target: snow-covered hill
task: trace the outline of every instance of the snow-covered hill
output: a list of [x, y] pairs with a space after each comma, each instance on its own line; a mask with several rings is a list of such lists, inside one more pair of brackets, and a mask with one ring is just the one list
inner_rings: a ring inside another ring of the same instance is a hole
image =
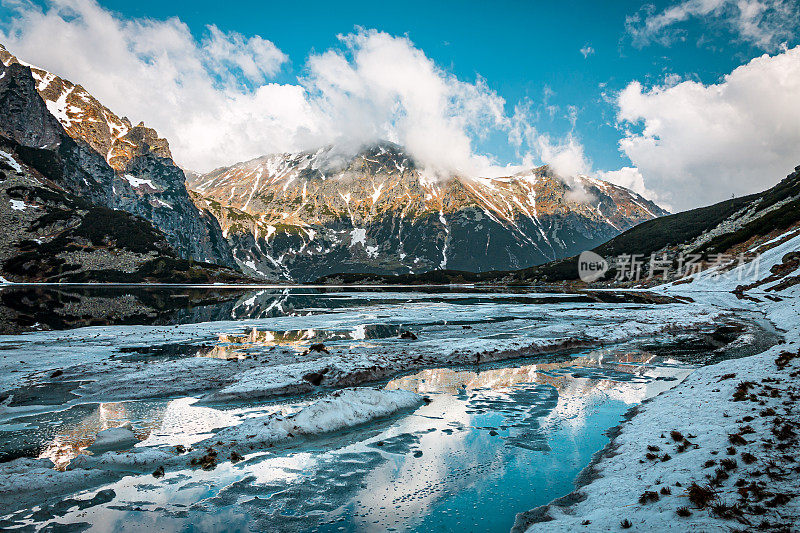
[[21, 147], [22, 153], [32, 167], [53, 180], [67, 192], [99, 206], [126, 211], [149, 221], [166, 236], [167, 240], [180, 257], [231, 266], [235, 264], [216, 220], [193, 203], [186, 189], [184, 172], [171, 161], [168, 142], [158, 137], [155, 131], [141, 124], [133, 127], [127, 118], [120, 118], [99, 102], [83, 88], [42, 69], [21, 62], [0, 45], [0, 135]]
[[400, 146], [385, 142], [368, 147], [353, 156], [342, 156], [330, 147], [311, 152], [270, 155], [189, 178], [188, 185], [195, 192], [198, 206], [211, 210], [219, 220], [237, 260], [247, 273], [307, 281], [327, 274], [347, 272], [406, 273], [445, 269], [480, 271], [518, 268], [564, 257], [599, 244], [638, 223], [667, 213], [655, 204], [622, 187], [588, 177], [579, 177], [569, 185], [542, 167], [508, 177], [440, 179], [426, 174]]

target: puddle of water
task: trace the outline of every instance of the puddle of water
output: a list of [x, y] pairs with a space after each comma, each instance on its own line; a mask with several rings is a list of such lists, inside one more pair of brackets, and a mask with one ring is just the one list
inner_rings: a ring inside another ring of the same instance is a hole
[[[671, 386], [690, 372], [691, 368], [642, 351], [606, 349], [592, 351], [558, 362], [463, 368], [428, 369], [390, 381], [384, 387], [424, 393], [431, 401], [415, 412], [266, 453], [254, 453], [238, 464], [222, 463], [214, 471], [178, 470], [157, 481], [149, 475], [129, 477], [75, 497], [87, 501], [104, 489], [104, 498], [66, 510], [48, 509], [59, 523], [87, 523], [100, 530], [157, 527], [175, 531], [248, 530], [384, 531], [389, 530], [417, 531], [456, 530], [509, 531], [516, 515], [569, 492], [577, 474], [608, 441], [605, 431], [618, 424], [628, 407]], [[60, 417], [76, 419], [57, 435], [42, 455], [55, 456], [55, 450], [89, 444], [98, 429], [132, 420], [139, 435], [156, 433], [166, 410], [191, 404], [180, 398], [166, 402], [129, 402], [61, 413]], [[291, 407], [291, 403], [235, 407], [222, 411], [208, 407], [192, 408], [199, 421], [183, 423], [185, 443], [192, 442], [192, 428], [203, 438], [216, 417], [237, 419]], [[20, 514], [8, 518], [7, 526], [23, 518]]]
[[[584, 295], [491, 294], [474, 291], [365, 292], [272, 289], [245, 294], [196, 292], [186, 297], [144, 291], [137, 301], [159, 311], [142, 326], [106, 326], [0, 337], [0, 435], [0, 461], [21, 457], [48, 457], [63, 465], [90, 446], [99, 431], [129, 423], [146, 446], [192, 445], [244, 419], [276, 412], [289, 412], [331, 390], [306, 384], [310, 396], [264, 400], [211, 401], [207, 393], [237, 382], [241, 374], [252, 371], [268, 378], [297, 363], [304, 373], [307, 363], [345, 367], [351, 361], [393, 366], [386, 376], [409, 370], [409, 374], [375, 386], [419, 392], [432, 400], [417, 410], [345, 431], [256, 450], [236, 465], [223, 461], [212, 471], [193, 469], [169, 470], [161, 480], [148, 475], [111, 475], [93, 489], [55, 499], [0, 519], [0, 527], [54, 523], [91, 524], [95, 530], [158, 529], [181, 531], [287, 530], [358, 531], [464, 529], [508, 532], [517, 514], [569, 493], [576, 475], [608, 440], [604, 432], [618, 423], [626, 409], [678, 383], [695, 366], [727, 355], [725, 346], [740, 333], [713, 326], [576, 353], [541, 354], [532, 360], [411, 371], [406, 362], [424, 360], [416, 368], [482, 360], [472, 354], [493, 350], [518, 350], [578, 337], [590, 328], [594, 337], [623, 329], [631, 319], [623, 311], [646, 309], [632, 323], [646, 325], [651, 303], [641, 301], [606, 304]], [[78, 310], [82, 300], [67, 290], [55, 300]], [[677, 318], [684, 303], [659, 307]], [[307, 352], [312, 344], [323, 343], [331, 353]], [[400, 331], [413, 330], [418, 340], [400, 339]], [[63, 314], [51, 324], [67, 324]], [[470, 355], [460, 360], [455, 351]]]

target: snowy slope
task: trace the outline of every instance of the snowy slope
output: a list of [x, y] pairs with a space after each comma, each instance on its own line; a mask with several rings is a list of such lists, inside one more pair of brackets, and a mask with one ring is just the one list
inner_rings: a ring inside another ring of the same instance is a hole
[[[622, 520], [630, 520], [632, 531], [666, 531], [676, 528], [709, 531], [730, 531], [735, 528], [748, 529], [757, 525], [767, 530], [777, 530], [800, 519], [800, 500], [796, 497], [800, 488], [794, 466], [799, 446], [794, 432], [800, 425], [800, 418], [793, 410], [798, 391], [795, 385], [799, 364], [788, 355], [785, 368], [775, 361], [783, 354], [797, 354], [800, 347], [800, 289], [795, 268], [785, 268], [782, 277], [746, 290], [742, 300], [729, 293], [751, 275], [747, 264], [722, 275], [708, 271], [688, 284], [663, 286], [658, 290], [736, 309], [758, 309], [783, 332], [784, 341], [763, 353], [702, 368], [690, 375], [681, 385], [642, 405], [587, 475], [597, 477], [574, 494], [566, 507], [552, 505], [518, 517], [518, 529], [537, 517], [546, 521], [534, 524], [527, 531], [606, 531], [620, 529]], [[800, 250], [800, 236], [796, 236], [765, 252], [761, 260], [761, 281], [783, 264], [787, 255]], [[687, 496], [693, 481], [714, 491], [712, 507], [701, 508]], [[669, 433], [675, 429], [693, 444], [680, 453], [679, 444]], [[734, 401], [734, 395], [742, 382], [752, 382], [744, 400]], [[639, 502], [645, 491], [655, 492], [657, 501]], [[658, 447], [657, 458], [647, 459], [648, 446]], [[681, 517], [676, 512], [679, 507], [687, 507], [691, 516]], [[723, 458], [737, 461], [727, 469], [720, 467]], [[736, 434], [745, 441], [730, 438]], [[670, 494], [660, 492], [666, 486]], [[665, 453], [672, 457], [662, 460]]]
[[276, 275], [302, 281], [340, 272], [413, 273], [441, 269], [477, 271], [515, 269], [570, 255], [599, 244], [638, 223], [666, 213], [656, 205], [626, 189], [584, 176], [568, 184], [543, 167], [503, 178], [440, 178], [426, 174], [400, 146], [383, 142], [367, 148], [352, 156], [342, 156], [330, 147], [311, 152], [270, 155], [190, 178], [188, 183], [200, 207], [215, 213], [244, 271], [263, 276]]

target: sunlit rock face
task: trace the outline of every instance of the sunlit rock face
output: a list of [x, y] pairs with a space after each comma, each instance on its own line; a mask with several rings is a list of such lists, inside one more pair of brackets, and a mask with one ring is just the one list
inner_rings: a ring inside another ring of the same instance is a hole
[[342, 157], [331, 147], [312, 152], [270, 155], [201, 175], [189, 175], [188, 184], [200, 209], [208, 209], [217, 217], [240, 265], [249, 274], [307, 281], [332, 273], [357, 272], [406, 273], [445, 269], [476, 271], [520, 268], [577, 253], [607, 240], [637, 223], [665, 214], [658, 206], [627, 189], [588, 177], [579, 177], [570, 186], [543, 167], [502, 178], [435, 177], [427, 174], [402, 147], [386, 142], [367, 147], [354, 156]]
[[23, 64], [0, 44], [0, 72], [6, 73], [0, 79], [0, 134], [15, 141], [25, 149], [25, 158], [40, 172], [80, 198], [101, 206], [122, 210], [143, 217], [164, 233], [168, 242], [181, 257], [231, 266], [235, 263], [216, 219], [206, 212], [198, 209], [187, 193], [184, 172], [172, 161], [168, 142], [142, 123], [134, 127], [126, 117], [120, 118], [97, 100], [82, 87], [42, 69]]

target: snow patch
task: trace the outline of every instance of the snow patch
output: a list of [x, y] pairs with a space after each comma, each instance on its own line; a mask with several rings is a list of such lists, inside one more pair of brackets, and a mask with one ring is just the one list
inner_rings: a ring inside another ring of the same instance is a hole
[[157, 190], [156, 186], [155, 186], [151, 180], [147, 179], [138, 178], [130, 174], [126, 174], [122, 177], [134, 188], [138, 188], [142, 186], [147, 186], [153, 190]]
[[362, 246], [366, 246], [366, 230], [363, 228], [355, 228], [350, 232], [351, 238], [351, 242], [350, 247], [354, 246], [361, 242]]
[[155, 202], [161, 206], [169, 209], [173, 209], [173, 206], [166, 202], [158, 198], [154, 198]]
[[23, 173], [22, 167], [19, 165], [12, 155], [4, 151], [0, 150], [0, 157], [2, 157], [8, 165], [9, 165], [14, 169], [16, 173], [21, 174]]
[[109, 428], [98, 433], [94, 442], [87, 450], [93, 453], [98, 454], [110, 451], [119, 451], [131, 448], [139, 442], [132, 431], [129, 423], [127, 425], [120, 427]]
[[267, 416], [248, 419], [236, 426], [227, 428], [214, 435], [215, 440], [246, 444], [275, 442], [285, 440], [294, 436], [310, 436], [344, 429], [355, 426], [405, 410], [419, 406], [422, 402], [422, 396], [411, 392], [400, 390], [380, 390], [368, 388], [341, 389], [316, 401], [285, 417], [282, 413], [275, 413]]
[[23, 211], [29, 208], [36, 208], [36, 206], [31, 205], [27, 204], [23, 201], [14, 199], [10, 199], [11, 209], [18, 211]]

